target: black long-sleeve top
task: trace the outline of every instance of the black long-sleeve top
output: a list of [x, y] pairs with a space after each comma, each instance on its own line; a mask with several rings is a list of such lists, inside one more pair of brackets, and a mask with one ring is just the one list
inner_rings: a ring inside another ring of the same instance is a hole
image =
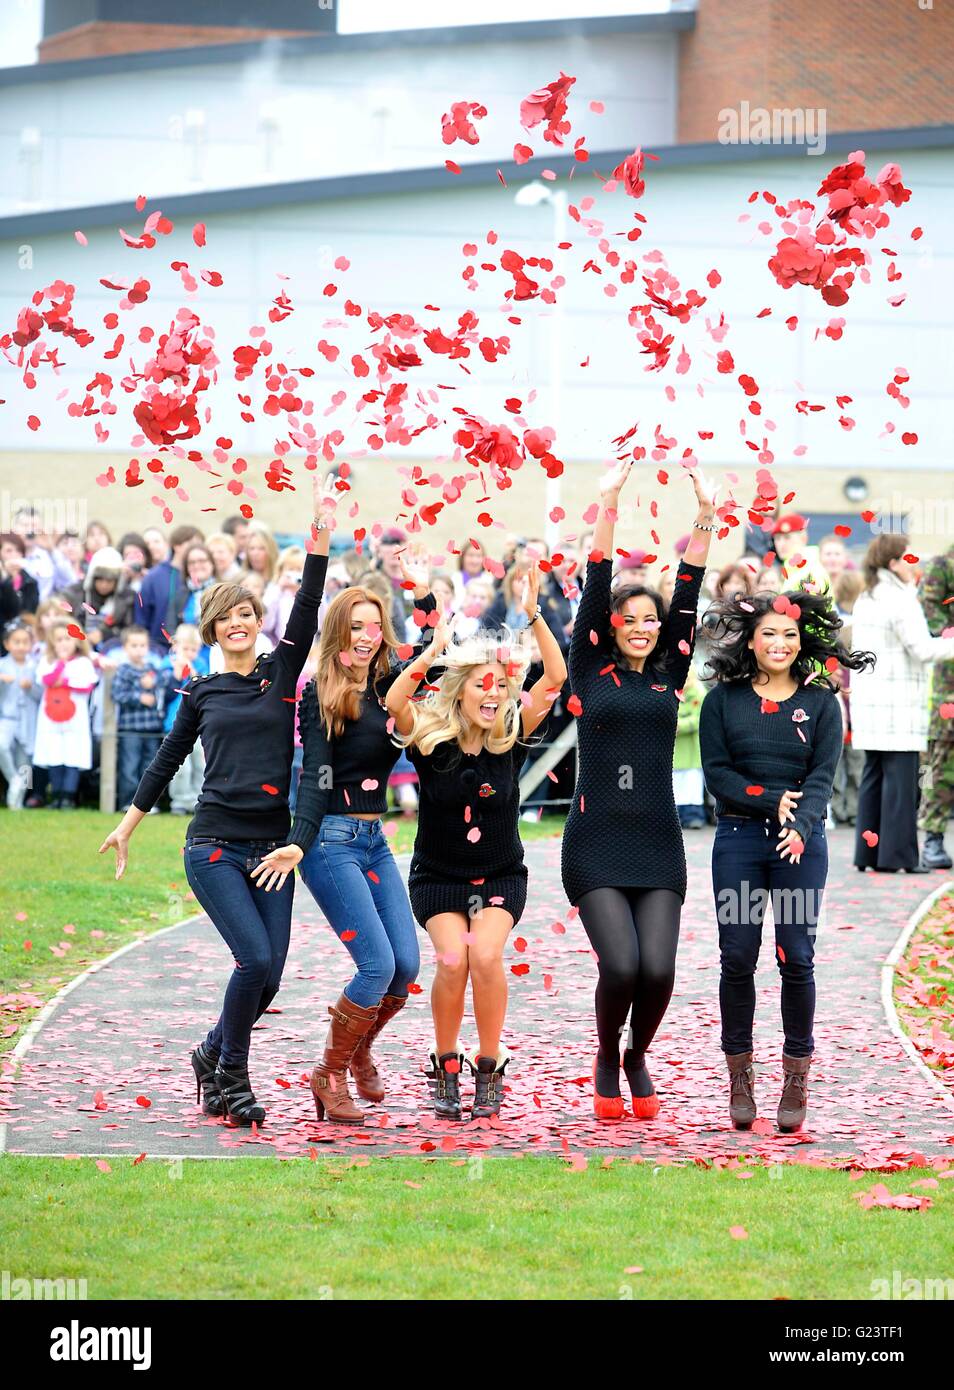
[[825, 816], [843, 741], [843, 725], [836, 695], [821, 685], [804, 686], [788, 699], [778, 702], [778, 711], [762, 714], [762, 698], [747, 680], [738, 684], [719, 682], [705, 695], [700, 718], [700, 744], [705, 782], [716, 803], [716, 813], [777, 818], [780, 798], [785, 790], [802, 791], [802, 796], [785, 828], [794, 828], [805, 842], [819, 819]]
[[[374, 683], [369, 679], [357, 719], [345, 721], [341, 734], [329, 736], [313, 680], [308, 683], [299, 705], [299, 725], [304, 753], [293, 828], [286, 843], [299, 845], [305, 855], [311, 849], [325, 814], [384, 813], [387, 809], [387, 783], [400, 752], [387, 728], [392, 719], [384, 706], [385, 696], [405, 665], [397, 665]], [[431, 593], [414, 603], [419, 612], [430, 613], [436, 609], [436, 600]], [[428, 627], [410, 660], [417, 660], [434, 630]]]
[[244, 676], [230, 671], [189, 679], [172, 728], [141, 780], [132, 805], [148, 813], [199, 738], [207, 761], [201, 793], [186, 835], [205, 835], [238, 840], [284, 840], [290, 825], [288, 802], [293, 751], [296, 685], [314, 639], [327, 566], [326, 556], [309, 555], [304, 564], [301, 584], [283, 636], [273, 653], [260, 655], [251, 674]]
[[578, 779], [563, 838], [562, 870], [565, 893], [574, 905], [584, 893], [600, 887], [668, 888], [686, 898], [686, 865], [683, 839], [673, 793], [672, 770], [680, 693], [687, 678], [695, 639], [698, 599], [705, 568], [680, 562], [660, 649], [667, 660], [662, 676], [650, 666], [640, 672], [627, 666], [613, 640], [611, 620], [611, 559], [590, 560], [571, 641], [569, 659], [570, 683], [583, 708], [578, 717]]

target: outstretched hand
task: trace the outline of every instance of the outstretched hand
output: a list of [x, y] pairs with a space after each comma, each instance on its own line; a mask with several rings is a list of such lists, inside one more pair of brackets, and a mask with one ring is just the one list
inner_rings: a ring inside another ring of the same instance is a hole
[[628, 459], [619, 463], [610, 469], [602, 479], [600, 485], [600, 494], [603, 499], [615, 499], [628, 478], [633, 466], [633, 459]]

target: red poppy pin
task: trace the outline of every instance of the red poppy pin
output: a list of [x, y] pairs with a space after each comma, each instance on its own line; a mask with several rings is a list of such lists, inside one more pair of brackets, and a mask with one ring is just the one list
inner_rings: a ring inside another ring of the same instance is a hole
[[480, 797], [487, 797], [495, 794], [495, 790], [489, 783], [483, 783], [479, 789], [478, 793]]

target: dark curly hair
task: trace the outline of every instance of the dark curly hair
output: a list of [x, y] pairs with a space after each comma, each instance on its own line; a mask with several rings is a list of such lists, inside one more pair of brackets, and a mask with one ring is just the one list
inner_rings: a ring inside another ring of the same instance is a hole
[[[627, 601], [637, 597], [646, 596], [653, 601], [659, 623], [656, 644], [646, 660], [645, 669], [660, 675], [665, 673], [667, 666], [666, 637], [669, 610], [662, 596], [655, 589], [640, 583], [625, 583], [611, 590], [610, 606], [612, 614], [619, 614]], [[609, 623], [605, 638], [605, 650], [610, 659], [619, 659], [621, 654], [615, 640], [616, 629]]]
[[701, 621], [712, 643], [706, 665], [717, 681], [732, 683], [750, 681], [759, 675], [759, 669], [754, 652], [748, 645], [759, 623], [782, 597], [800, 610], [796, 623], [800, 632], [801, 647], [790, 669], [792, 677], [801, 685], [814, 675], [814, 684], [834, 689], [825, 669], [825, 661], [833, 656], [844, 667], [857, 671], [873, 668], [876, 658], [872, 652], [849, 651], [838, 637], [843, 625], [829, 596], [801, 590], [791, 590], [782, 595], [768, 594], [745, 596], [712, 603]]

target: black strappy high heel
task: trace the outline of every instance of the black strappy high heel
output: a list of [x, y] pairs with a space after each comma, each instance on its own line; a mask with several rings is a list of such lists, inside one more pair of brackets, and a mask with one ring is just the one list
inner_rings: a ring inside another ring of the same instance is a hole
[[258, 1103], [252, 1090], [247, 1067], [225, 1068], [220, 1061], [214, 1074], [222, 1097], [225, 1119], [233, 1125], [251, 1126], [253, 1124], [260, 1125], [264, 1122], [266, 1113], [263, 1107]]
[[225, 1110], [216, 1075], [218, 1056], [209, 1049], [207, 1042], [203, 1041], [191, 1053], [191, 1063], [197, 1082], [196, 1104], [201, 1098], [203, 1114], [221, 1118]]

